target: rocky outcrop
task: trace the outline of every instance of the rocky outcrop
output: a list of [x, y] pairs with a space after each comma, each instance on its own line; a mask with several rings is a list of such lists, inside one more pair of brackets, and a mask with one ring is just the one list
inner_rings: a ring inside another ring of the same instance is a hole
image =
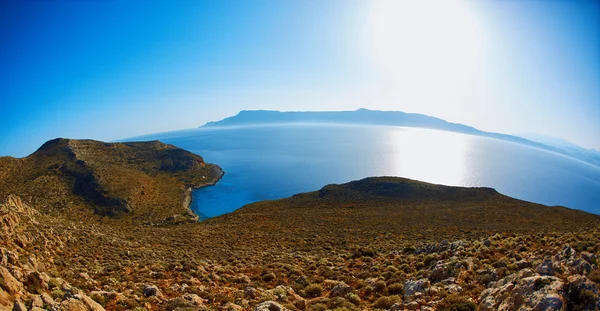
[[555, 277], [536, 274], [529, 269], [525, 269], [517, 273], [503, 279], [499, 281], [490, 288], [483, 291], [480, 298], [479, 310], [483, 311], [504, 310], [515, 310], [519, 309], [526, 310], [561, 310], [565, 304], [564, 294], [562, 290], [564, 284], [560, 279]]
[[[588, 254], [583, 258], [578, 258], [574, 249], [566, 245], [559, 253], [552, 257], [546, 257], [537, 267], [535, 271], [525, 268], [494, 283], [487, 289], [482, 292], [479, 298], [479, 310], [485, 311], [500, 310], [600, 310], [600, 299], [597, 285], [585, 276], [590, 270], [598, 268], [585, 259], [590, 259]], [[567, 277], [561, 276], [561, 278], [554, 275], [562, 275], [566, 273]]]

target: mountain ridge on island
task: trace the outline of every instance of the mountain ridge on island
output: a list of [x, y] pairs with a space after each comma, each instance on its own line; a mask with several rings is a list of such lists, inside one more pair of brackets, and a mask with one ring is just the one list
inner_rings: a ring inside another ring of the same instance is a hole
[[587, 152], [582, 148], [576, 150], [571, 148], [543, 143], [518, 136], [493, 132], [486, 132], [470, 126], [458, 123], [453, 123], [436, 117], [415, 113], [408, 113], [400, 111], [384, 111], [361, 108], [353, 111], [293, 111], [285, 112], [273, 110], [242, 110], [237, 115], [218, 121], [214, 121], [204, 124], [199, 128], [211, 128], [237, 126], [299, 124], [344, 124], [367, 125], [399, 126], [432, 129], [493, 138], [537, 148], [557, 153], [600, 167], [600, 154], [592, 152]]

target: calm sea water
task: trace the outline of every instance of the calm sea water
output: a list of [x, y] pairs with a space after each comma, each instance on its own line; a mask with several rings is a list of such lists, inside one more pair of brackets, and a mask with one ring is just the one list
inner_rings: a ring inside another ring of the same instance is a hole
[[203, 217], [212, 217], [233, 211], [248, 203], [286, 197], [297, 193], [317, 190], [329, 183], [342, 183], [371, 176], [399, 176], [439, 184], [462, 186], [481, 186], [492, 187], [502, 193], [516, 198], [548, 205], [561, 205], [600, 214], [600, 168], [571, 158], [535, 148], [489, 138], [432, 130], [382, 126], [308, 125], [261, 126], [201, 129], [166, 133], [143, 137], [144, 140], [158, 139], [201, 155], [207, 162], [219, 164], [225, 172], [224, 177], [214, 186], [196, 190], [193, 195], [192, 209]]

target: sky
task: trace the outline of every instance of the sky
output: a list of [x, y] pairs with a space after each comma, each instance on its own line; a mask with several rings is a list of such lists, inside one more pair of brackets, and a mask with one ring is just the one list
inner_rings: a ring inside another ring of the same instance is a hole
[[390, 0], [274, 1], [128, 1], [106, 0], [70, 1], [0, 1], [0, 137], [0, 155], [23, 157], [35, 151], [43, 142], [57, 137], [86, 138], [109, 141], [158, 132], [192, 128], [251, 109], [271, 109], [284, 111], [377, 109], [421, 113], [491, 131], [513, 134], [535, 133], [562, 138], [587, 148], [600, 149], [600, 1], [400, 1]]

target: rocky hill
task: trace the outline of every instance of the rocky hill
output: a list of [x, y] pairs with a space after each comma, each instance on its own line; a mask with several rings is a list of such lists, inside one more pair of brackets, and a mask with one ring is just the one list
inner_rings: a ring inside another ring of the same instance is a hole
[[[188, 187], [202, 186], [208, 179], [220, 177], [220, 170], [177, 148], [159, 143], [107, 144], [90, 141], [57, 140], [48, 143], [31, 156], [23, 159], [2, 158], [0, 214], [0, 310], [401, 310], [596, 310], [600, 307], [599, 286], [600, 216], [560, 207], [549, 207], [508, 198], [489, 188], [444, 187], [401, 178], [370, 178], [341, 185], [329, 185], [320, 190], [274, 201], [254, 203], [230, 214], [200, 222], [163, 222], [166, 216], [183, 211], [182, 196]], [[81, 187], [91, 192], [78, 189], [77, 178], [91, 174]], [[142, 197], [151, 195], [165, 206]]]
[[145, 222], [163, 222], [168, 219], [181, 221], [187, 219], [196, 219], [188, 208], [191, 189], [215, 183], [223, 174], [218, 166], [205, 163], [201, 157], [181, 149], [155, 141], [151, 142], [125, 143], [106, 143], [89, 140], [56, 139], [47, 142], [34, 153], [26, 158], [18, 159], [7, 157], [0, 158], [1, 173], [0, 178], [0, 198], [13, 194], [18, 195], [30, 204], [49, 213], [67, 213], [72, 217], [89, 218], [92, 211], [99, 216], [125, 216], [130, 220]]

